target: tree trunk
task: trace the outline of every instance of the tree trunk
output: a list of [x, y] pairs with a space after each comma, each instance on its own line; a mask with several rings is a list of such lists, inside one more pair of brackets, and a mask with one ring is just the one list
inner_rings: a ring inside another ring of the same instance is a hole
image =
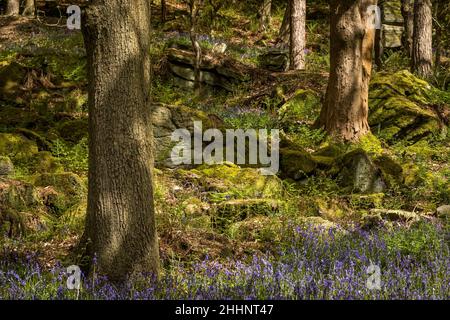
[[200, 44], [198, 40], [197, 29], [197, 25], [199, 12], [200, 8], [203, 4], [203, 0], [189, 0], [190, 18], [190, 38], [194, 53], [195, 57], [194, 66], [194, 90], [197, 95], [199, 95], [201, 90], [201, 69], [200, 69], [202, 58], [202, 52]]
[[167, 7], [166, 0], [161, 0], [161, 19], [162, 23], [165, 23], [167, 20]]
[[262, 0], [262, 2], [260, 12], [260, 30], [262, 31], [266, 31], [270, 25], [271, 21], [271, 12], [272, 0]]
[[370, 131], [368, 123], [368, 92], [372, 66], [372, 55], [375, 31], [369, 22], [374, 19], [368, 15], [368, 6], [376, 4], [377, 0], [360, 0], [356, 1], [350, 0], [341, 1], [337, 0], [331, 0], [331, 33], [330, 37], [331, 43], [331, 61], [330, 76], [325, 100], [318, 123], [322, 127], [332, 136], [339, 140], [346, 141], [355, 141]]
[[306, 0], [290, 0], [290, 10], [291, 14], [290, 23], [290, 69], [293, 70], [301, 70], [305, 69], [305, 57], [306, 35]]
[[436, 19], [437, 23], [435, 25], [435, 71], [439, 71], [441, 67], [442, 49], [442, 45], [443, 27], [445, 24], [446, 15], [445, 4], [441, 1], [436, 1], [435, 14]]
[[146, 0], [94, 0], [85, 11], [83, 31], [88, 60], [89, 128], [89, 181], [88, 204], [85, 234], [88, 245], [88, 253], [97, 257], [97, 270], [111, 279], [121, 281], [125, 276], [139, 272], [158, 272], [159, 254], [154, 211], [152, 175], [153, 170], [150, 89], [151, 68], [149, 52], [150, 42], [150, 2]]
[[279, 32], [278, 41], [284, 44], [288, 44], [290, 41], [290, 25], [291, 13], [290, 9], [291, 5], [290, 4], [290, 0], [289, 0], [286, 8], [281, 27]]
[[401, 0], [401, 10], [404, 21], [404, 27], [403, 44], [408, 57], [412, 57], [413, 38], [414, 28], [414, 0]]
[[414, 7], [414, 29], [412, 63], [412, 71], [421, 77], [428, 78], [432, 76], [432, 61], [433, 57], [432, 50], [432, 7], [431, 0], [416, 0]]
[[7, 2], [6, 15], [11, 16], [18, 16], [19, 14], [19, 9], [20, 5], [19, 0], [8, 0]]
[[24, 9], [22, 13], [23, 16], [35, 16], [35, 0], [26, 0], [25, 3]]

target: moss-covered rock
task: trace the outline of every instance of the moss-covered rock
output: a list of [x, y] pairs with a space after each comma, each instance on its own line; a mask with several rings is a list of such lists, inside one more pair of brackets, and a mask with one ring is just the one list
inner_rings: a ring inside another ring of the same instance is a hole
[[6, 156], [0, 156], [0, 176], [7, 176], [13, 173], [14, 171], [14, 166], [10, 158]]
[[27, 71], [25, 67], [20, 64], [16, 62], [11, 62], [11, 63], [1, 68], [0, 69], [0, 96], [2, 96], [2, 99], [10, 99], [14, 100], [16, 97], [21, 96], [16, 93], [19, 91], [20, 87], [23, 83]]
[[59, 160], [54, 157], [53, 156], [50, 152], [46, 151], [42, 151], [38, 153], [37, 153], [34, 159], [33, 158], [32, 168], [34, 172], [39, 173], [62, 173], [64, 169], [62, 165]]
[[338, 172], [337, 179], [338, 183], [349, 192], [364, 193], [378, 193], [382, 192], [386, 189], [386, 185], [382, 177], [381, 171], [379, 169], [365, 151], [361, 149], [356, 149], [338, 158], [334, 164], [335, 168], [333, 169]]
[[86, 187], [80, 177], [73, 173], [43, 173], [35, 177], [34, 185], [51, 191], [46, 199], [46, 205], [51, 208], [52, 211], [57, 214], [61, 214], [71, 207], [80, 203], [86, 193]]
[[37, 144], [33, 141], [27, 139], [23, 136], [18, 134], [4, 133], [0, 133], [0, 155], [10, 157], [13, 163], [23, 163], [28, 161], [34, 157], [38, 153], [38, 149]]
[[203, 165], [195, 169], [189, 170], [177, 169], [176, 174], [177, 178], [181, 180], [194, 185], [204, 192], [207, 192], [210, 202], [220, 202], [232, 199], [265, 198], [269, 198], [278, 199], [282, 197], [283, 189], [281, 180], [275, 176], [265, 176], [260, 174], [257, 169], [249, 168], [242, 168], [234, 164], [226, 162], [226, 163], [211, 165]]
[[374, 209], [372, 209], [367, 213], [362, 216], [362, 226], [365, 228], [370, 228], [380, 226], [385, 226], [390, 227], [395, 223], [399, 225], [406, 225], [414, 223], [420, 221], [420, 217], [417, 213], [401, 210]]
[[294, 180], [299, 180], [306, 177], [310, 175], [314, 172], [317, 167], [317, 163], [311, 155], [305, 151], [282, 148], [280, 151], [280, 164], [281, 176], [284, 178], [290, 178]]
[[193, 136], [194, 126], [194, 122], [198, 121], [202, 123], [202, 129], [207, 130], [212, 128], [223, 129], [223, 122], [217, 117], [211, 116], [202, 111], [184, 106], [177, 105], [155, 104], [153, 107], [152, 118], [153, 134], [155, 142], [155, 162], [158, 167], [175, 167], [170, 157], [171, 150], [177, 144], [170, 139], [174, 131], [178, 129], [187, 129]]
[[280, 200], [266, 199], [240, 199], [236, 200], [232, 200], [223, 202], [218, 205], [213, 216], [213, 226], [218, 229], [224, 230], [231, 224], [245, 220], [245, 219], [261, 215], [262, 216], [269, 216], [278, 213], [283, 204]]
[[375, 75], [371, 83], [369, 97], [369, 123], [374, 133], [378, 136], [391, 143], [401, 140], [416, 142], [419, 140], [432, 134], [439, 134], [442, 128], [440, 120], [436, 113], [428, 106], [433, 94], [433, 88], [426, 82], [416, 77], [407, 71], [401, 71], [394, 74], [379, 73]]
[[57, 130], [60, 136], [65, 140], [69, 142], [76, 143], [82, 139], [88, 136], [88, 119], [76, 119], [74, 120], [70, 120], [59, 123], [57, 127]]

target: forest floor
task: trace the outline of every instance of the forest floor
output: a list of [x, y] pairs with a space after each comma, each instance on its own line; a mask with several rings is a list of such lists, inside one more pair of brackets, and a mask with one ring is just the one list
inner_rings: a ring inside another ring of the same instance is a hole
[[[155, 200], [163, 275], [159, 282], [148, 276], [118, 289], [94, 272], [84, 283], [80, 298], [115, 299], [214, 298], [333, 299], [377, 299], [427, 298], [446, 299], [450, 297], [449, 209], [444, 206], [450, 204], [450, 135], [448, 129], [450, 94], [438, 80], [429, 84], [406, 71], [409, 62], [400, 51], [386, 52], [384, 70], [374, 72], [370, 96], [372, 134], [355, 145], [338, 145], [313, 125], [319, 113], [327, 82], [329, 63], [328, 28], [320, 7], [313, 10], [308, 25], [307, 72], [277, 72], [262, 68], [260, 56], [275, 44], [283, 13], [275, 14], [272, 28], [264, 33], [258, 32], [252, 19], [233, 10], [224, 10], [202, 42], [204, 52], [218, 61], [230, 61], [232, 72], [245, 74], [229, 89], [223, 89], [221, 79], [212, 88], [205, 83], [203, 93], [194, 97], [185, 78], [181, 83], [172, 66], [180, 66], [170, 55], [170, 48], [183, 51], [189, 44], [181, 7], [171, 7], [166, 24], [155, 23], [154, 40], [151, 52], [154, 69], [153, 87], [154, 103], [172, 111], [172, 119], [188, 114], [185, 124], [197, 118], [229, 129], [278, 129], [282, 132], [280, 176], [261, 176], [256, 169], [241, 167], [228, 163], [181, 168], [167, 167], [158, 158], [155, 173]], [[77, 293], [65, 289], [66, 266], [84, 263], [74, 250], [83, 232], [87, 192], [88, 146], [86, 58], [81, 33], [34, 20], [2, 18], [0, 22], [0, 221], [2, 251], [0, 255], [0, 298], [75, 298]], [[374, 266], [381, 269], [381, 288], [375, 290], [366, 284]], [[224, 54], [215, 51], [217, 44], [227, 44]], [[155, 132], [163, 137], [164, 126], [156, 125]], [[368, 183], [358, 170], [370, 178]]]

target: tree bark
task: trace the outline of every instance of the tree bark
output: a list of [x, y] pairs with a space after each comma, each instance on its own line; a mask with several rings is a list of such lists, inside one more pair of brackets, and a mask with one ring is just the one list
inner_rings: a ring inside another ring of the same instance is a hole
[[6, 15], [11, 16], [18, 16], [19, 14], [19, 10], [20, 4], [19, 0], [8, 0], [7, 2]]
[[140, 272], [148, 272], [157, 273], [159, 266], [159, 253], [155, 220], [152, 177], [153, 163], [150, 93], [151, 66], [149, 53], [150, 41], [150, 0], [94, 0], [84, 11], [83, 23], [82, 27], [88, 59], [89, 129], [89, 186], [85, 238], [88, 244], [87, 248], [89, 255], [97, 257], [97, 270], [111, 279], [121, 281], [128, 275]]
[[23, 16], [35, 16], [35, 0], [26, 0], [25, 3], [24, 9], [22, 13]]
[[401, 0], [401, 10], [404, 21], [404, 27], [403, 44], [408, 57], [412, 57], [413, 38], [414, 28], [414, 0]]
[[278, 42], [280, 42], [284, 44], [288, 44], [290, 41], [290, 25], [291, 13], [290, 9], [291, 5], [290, 4], [290, 0], [289, 0], [285, 11], [281, 27], [279, 33], [278, 38]]
[[290, 0], [290, 10], [291, 14], [290, 23], [290, 70], [301, 70], [305, 69], [305, 58], [306, 36], [306, 0]]
[[270, 25], [271, 21], [271, 12], [272, 0], [262, 0], [262, 2], [260, 10], [260, 31], [266, 31]]
[[372, 67], [372, 55], [375, 31], [369, 22], [374, 19], [367, 14], [369, 5], [376, 5], [377, 0], [360, 0], [356, 1], [350, 0], [341, 1], [337, 0], [331, 0], [331, 33], [330, 37], [331, 45], [331, 63], [330, 76], [325, 100], [318, 123], [322, 127], [334, 138], [344, 141], [355, 141], [370, 132], [368, 121], [368, 93]]
[[166, 0], [161, 0], [161, 19], [162, 23], [165, 23], [167, 20], [167, 7]]
[[412, 64], [412, 71], [421, 77], [428, 78], [432, 76], [432, 62], [433, 58], [432, 49], [432, 34], [433, 30], [432, 25], [432, 7], [431, 0], [416, 0], [414, 7], [414, 34], [413, 41]]
[[201, 90], [201, 70], [200, 68], [202, 60], [202, 52], [200, 44], [198, 40], [197, 29], [198, 17], [200, 8], [203, 4], [203, 0], [189, 0], [190, 18], [190, 38], [194, 53], [195, 57], [194, 68], [194, 90], [197, 95], [199, 95]]

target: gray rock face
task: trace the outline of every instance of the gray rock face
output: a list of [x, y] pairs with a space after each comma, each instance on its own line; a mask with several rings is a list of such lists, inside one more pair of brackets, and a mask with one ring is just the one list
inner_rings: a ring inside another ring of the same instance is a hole
[[403, 17], [401, 13], [401, 0], [388, 0], [380, 4], [381, 8], [382, 16], [382, 44], [384, 48], [397, 48], [402, 47], [402, 40], [404, 31], [404, 27], [403, 25], [404, 21]]
[[216, 117], [210, 116], [203, 112], [195, 109], [184, 106], [177, 106], [161, 104], [155, 104], [153, 107], [152, 120], [155, 151], [154, 155], [155, 162], [158, 167], [167, 167], [171, 168], [175, 167], [171, 160], [170, 154], [172, 149], [176, 144], [171, 138], [174, 131], [178, 129], [187, 129], [193, 137], [194, 121], [201, 121], [204, 130], [212, 128], [221, 128], [222, 124], [222, 121]]
[[289, 66], [289, 54], [287, 50], [277, 49], [273, 49], [266, 53], [262, 54], [259, 58], [260, 62], [259, 63], [261, 68], [271, 71], [280, 72], [286, 71]]
[[[246, 67], [234, 61], [227, 59], [217, 59], [209, 55], [205, 55], [200, 66], [200, 81], [208, 86], [232, 92], [234, 86], [247, 81]], [[176, 48], [168, 48], [168, 54], [169, 68], [174, 77], [174, 84], [184, 88], [191, 88], [194, 86], [195, 74], [194, 70], [195, 60], [193, 52], [188, 50]]]
[[446, 205], [439, 207], [437, 210], [437, 214], [439, 218], [448, 219], [450, 219], [450, 205]]
[[379, 193], [384, 191], [387, 187], [380, 170], [372, 161], [368, 155], [361, 148], [348, 153], [338, 160], [338, 165], [341, 169], [338, 176], [338, 181], [342, 186], [350, 189], [350, 191], [360, 193]]
[[402, 47], [402, 39], [404, 31], [404, 27], [402, 26], [388, 25], [384, 24], [382, 27], [383, 41], [383, 47], [386, 48], [397, 48]]
[[14, 169], [13, 163], [12, 162], [9, 157], [4, 156], [0, 156], [0, 176], [7, 176], [13, 173]]

